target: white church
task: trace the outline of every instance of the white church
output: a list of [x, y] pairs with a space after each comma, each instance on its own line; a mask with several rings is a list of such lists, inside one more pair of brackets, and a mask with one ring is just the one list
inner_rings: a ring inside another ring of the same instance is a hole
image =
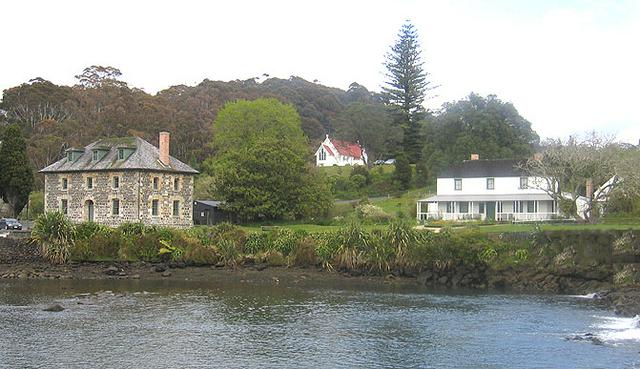
[[328, 135], [326, 135], [325, 140], [320, 145], [315, 154], [317, 166], [336, 166], [359, 165], [367, 165], [368, 159], [365, 149], [358, 143], [348, 142], [334, 139], [330, 139]]

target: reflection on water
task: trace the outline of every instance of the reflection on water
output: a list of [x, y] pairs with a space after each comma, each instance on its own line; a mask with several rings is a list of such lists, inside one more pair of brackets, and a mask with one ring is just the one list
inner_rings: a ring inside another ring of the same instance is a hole
[[[333, 286], [313, 287], [260, 286], [166, 281], [12, 281], [0, 283], [0, 368], [33, 368], [198, 368], [205, 367], [228, 368], [511, 368], [640, 368], [637, 338], [612, 333], [612, 324], [605, 324], [611, 315], [594, 307], [591, 301], [574, 297], [473, 294], [448, 294], [378, 288], [357, 289]], [[568, 335], [586, 332], [598, 333], [598, 329], [611, 336], [611, 340], [600, 346], [588, 342], [565, 340]], [[52, 302], [60, 302], [67, 309], [59, 313], [43, 312], [42, 308]]]

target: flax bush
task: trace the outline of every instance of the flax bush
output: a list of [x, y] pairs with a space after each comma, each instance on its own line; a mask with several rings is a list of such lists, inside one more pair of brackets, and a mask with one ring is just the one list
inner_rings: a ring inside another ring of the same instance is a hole
[[75, 233], [75, 228], [61, 212], [48, 212], [38, 217], [35, 222], [32, 233], [32, 241], [36, 243], [41, 249], [42, 253], [50, 262], [58, 264], [64, 264], [69, 260], [71, 247], [74, 245]]

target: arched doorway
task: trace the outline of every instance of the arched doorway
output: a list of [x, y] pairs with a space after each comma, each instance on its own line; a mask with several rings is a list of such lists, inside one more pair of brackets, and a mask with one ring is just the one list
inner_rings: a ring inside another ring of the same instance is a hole
[[86, 221], [91, 222], [95, 221], [94, 220], [94, 204], [92, 200], [87, 200], [85, 203], [85, 213]]

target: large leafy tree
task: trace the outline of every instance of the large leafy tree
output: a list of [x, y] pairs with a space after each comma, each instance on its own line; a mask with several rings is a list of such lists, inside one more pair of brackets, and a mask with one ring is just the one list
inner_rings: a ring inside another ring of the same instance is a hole
[[78, 80], [78, 87], [85, 88], [98, 88], [110, 86], [111, 87], [125, 87], [127, 86], [126, 82], [119, 80], [122, 74], [120, 70], [117, 68], [109, 66], [104, 66], [94, 65], [84, 69], [82, 73], [74, 77]]
[[429, 169], [436, 171], [469, 158], [472, 153], [479, 154], [481, 159], [514, 159], [530, 157], [539, 141], [539, 137], [531, 127], [531, 123], [521, 116], [511, 103], [503, 102], [494, 95], [485, 97], [472, 93], [466, 98], [455, 102], [444, 104], [442, 112], [438, 116], [428, 119], [424, 129], [425, 143], [423, 158]]
[[6, 128], [2, 136], [2, 143], [0, 149], [0, 194], [3, 200], [10, 205], [14, 216], [20, 213], [28, 201], [29, 196], [34, 184], [32, 169], [27, 156], [27, 147], [20, 128], [17, 124], [12, 124]]
[[404, 129], [404, 150], [409, 156], [409, 160], [415, 162], [420, 158], [422, 143], [420, 135], [420, 121], [426, 114], [423, 104], [427, 92], [434, 87], [428, 79], [429, 74], [423, 69], [424, 63], [422, 59], [420, 44], [417, 31], [410, 22], [406, 22], [401, 28], [397, 40], [385, 57], [386, 77], [386, 85], [382, 88], [388, 104], [394, 109], [396, 124]]
[[207, 161], [206, 166], [210, 175], [215, 176], [215, 190], [219, 197], [226, 202], [226, 208], [243, 220], [298, 218], [324, 215], [331, 204], [330, 192], [326, 181], [309, 163], [310, 152], [307, 144], [307, 140], [300, 127], [300, 118], [294, 107], [274, 99], [258, 99], [253, 101], [240, 100], [226, 105], [219, 113], [214, 123], [214, 143], [215, 156]]
[[[637, 198], [640, 193], [640, 152], [634, 147], [630, 148], [615, 142], [610, 138], [596, 133], [592, 133], [583, 138], [573, 136], [566, 140], [558, 139], [550, 139], [544, 142], [542, 155], [529, 159], [523, 167], [530, 175], [542, 179], [531, 185], [545, 191], [560, 204], [564, 213], [581, 217], [589, 221], [594, 221], [607, 210], [608, 200], [613, 197], [622, 196], [630, 199]], [[588, 189], [587, 182], [592, 183], [592, 194]]]
[[392, 124], [392, 119], [385, 106], [368, 103], [362, 103], [356, 102], [348, 105], [343, 112], [340, 113], [333, 123], [337, 137], [353, 142], [359, 142], [366, 149], [369, 161], [368, 166], [377, 159], [386, 158], [392, 150], [393, 151], [402, 140], [402, 130]]

